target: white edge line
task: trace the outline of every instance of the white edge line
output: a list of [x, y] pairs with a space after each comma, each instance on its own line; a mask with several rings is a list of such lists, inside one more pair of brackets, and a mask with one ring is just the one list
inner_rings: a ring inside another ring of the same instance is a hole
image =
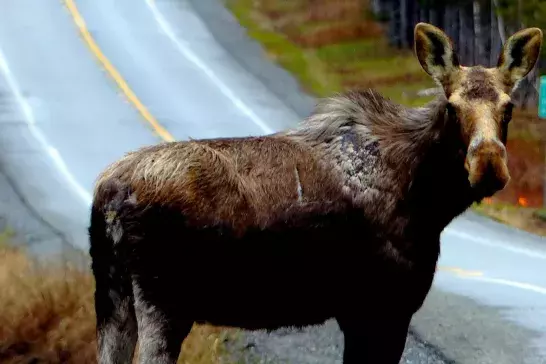
[[508, 286], [521, 289], [530, 291], [544, 295], [546, 295], [546, 288], [539, 286], [531, 284], [519, 282], [503, 279], [497, 278], [493, 278], [482, 276], [473, 276], [461, 275], [453, 272], [438, 270], [438, 273], [442, 272], [448, 274], [453, 275], [459, 278], [480, 281], [482, 282], [495, 284]]
[[454, 228], [447, 228], [443, 230], [447, 234], [451, 234], [463, 239], [469, 240], [476, 243], [487, 246], [502, 249], [514, 253], [527, 256], [533, 258], [544, 260], [546, 260], [546, 254], [535, 251], [528, 249], [509, 246], [506, 244], [500, 243], [496, 243], [490, 240], [478, 237], [474, 235], [466, 233]]
[[66, 164], [57, 149], [50, 145], [44, 135], [36, 125], [36, 121], [32, 109], [23, 96], [12, 73], [2, 50], [0, 48], [0, 70], [4, 76], [13, 95], [16, 99], [24, 116], [26, 124], [33, 136], [47, 153], [52, 160], [54, 165], [58, 171], [66, 180], [70, 186], [88, 207], [92, 202], [92, 196], [84, 187], [79, 184], [75, 178], [70, 172]]
[[214, 72], [193, 52], [178, 39], [168, 22], [158, 9], [153, 0], [146, 0], [147, 5], [151, 11], [155, 19], [165, 34], [173, 43], [179, 52], [203, 71], [226, 97], [230, 99], [232, 103], [251, 119], [264, 133], [269, 134], [273, 133], [274, 131], [240, 99], [236, 96], [232, 90], [218, 78]]

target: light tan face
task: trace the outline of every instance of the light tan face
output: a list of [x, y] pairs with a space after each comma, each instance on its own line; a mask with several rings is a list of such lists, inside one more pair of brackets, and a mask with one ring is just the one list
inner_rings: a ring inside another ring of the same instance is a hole
[[415, 51], [423, 68], [443, 89], [448, 100], [448, 114], [451, 121], [456, 124], [459, 132], [452, 137], [461, 139], [466, 148], [464, 167], [468, 172], [468, 179], [471, 186], [480, 190], [484, 196], [490, 196], [504, 188], [510, 179], [507, 163], [506, 142], [508, 124], [511, 120], [512, 112], [511, 94], [521, 79], [527, 75], [534, 66], [539, 55], [542, 42], [542, 32], [538, 27], [521, 30], [508, 39], [499, 58], [497, 67], [487, 68], [481, 66], [467, 67], [460, 65], [451, 40], [439, 29], [429, 24], [419, 23], [415, 29]]

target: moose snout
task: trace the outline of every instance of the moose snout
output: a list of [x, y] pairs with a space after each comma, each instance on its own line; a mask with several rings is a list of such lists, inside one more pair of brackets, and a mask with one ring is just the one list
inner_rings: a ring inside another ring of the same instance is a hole
[[470, 184], [473, 188], [477, 189], [487, 197], [491, 196], [496, 192], [503, 189], [510, 180], [510, 176], [507, 164], [507, 154], [506, 149], [502, 143], [496, 139], [476, 139], [471, 142], [468, 149], [465, 163], [465, 167], [468, 172], [468, 177]]

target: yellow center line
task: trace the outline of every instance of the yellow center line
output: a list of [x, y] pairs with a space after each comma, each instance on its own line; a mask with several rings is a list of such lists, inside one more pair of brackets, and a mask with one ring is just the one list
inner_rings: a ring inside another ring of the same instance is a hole
[[463, 269], [457, 267], [439, 266], [438, 266], [437, 270], [440, 271], [444, 271], [453, 273], [460, 276], [483, 276], [483, 272], [477, 271], [471, 271]]
[[63, 0], [88, 47], [101, 63], [109, 74], [118, 85], [128, 99], [136, 108], [142, 116], [151, 126], [157, 135], [167, 142], [174, 141], [175, 139], [155, 118], [142, 103], [128, 85], [120, 74], [100, 49], [88, 30], [84, 20], [76, 6], [74, 0]]

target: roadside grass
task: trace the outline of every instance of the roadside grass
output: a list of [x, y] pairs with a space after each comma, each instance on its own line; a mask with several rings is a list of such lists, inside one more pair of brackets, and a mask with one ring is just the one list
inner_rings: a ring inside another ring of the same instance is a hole
[[383, 92], [394, 100], [410, 105], [419, 105], [431, 99], [416, 96], [411, 92], [436, 86], [421, 68], [411, 51], [401, 51], [393, 49], [380, 34], [381, 30], [378, 24], [368, 19], [358, 0], [339, 1], [338, 5], [323, 1], [310, 2], [303, 0], [280, 1], [224, 0], [226, 4], [251, 37], [263, 45], [269, 57], [295, 75], [304, 90], [319, 97], [327, 96], [351, 88], [374, 87]]
[[[293, 74], [305, 91], [317, 97], [325, 97], [345, 90], [373, 87], [394, 101], [409, 106], [420, 106], [431, 100], [431, 96], [426, 97], [418, 96], [418, 91], [437, 86], [423, 70], [411, 50], [395, 49], [389, 45], [379, 23], [372, 18], [364, 2], [360, 0], [341, 0], [337, 2], [321, 0], [292, 0], [288, 1], [272, 0], [223, 0], [227, 6], [252, 38], [262, 44], [268, 56]], [[472, 206], [475, 211], [507, 224], [544, 236], [543, 220], [538, 219], [537, 206], [542, 205], [542, 185], [546, 168], [545, 164], [546, 124], [537, 117], [535, 109], [527, 111], [515, 109], [514, 120], [510, 123], [508, 153], [512, 179], [510, 184], [492, 203]], [[520, 197], [530, 201], [532, 207], [517, 205]]]
[[[69, 364], [96, 363], [96, 344], [94, 306], [93, 302], [94, 282], [91, 272], [65, 263], [39, 262], [34, 259], [23, 249], [10, 243], [11, 233], [0, 233], [0, 240], [0, 348], [0, 364], [39, 363], [65, 363]], [[230, 363], [223, 359], [225, 352], [223, 341], [236, 336], [235, 332], [205, 325], [195, 325], [183, 345], [183, 353], [179, 359], [178, 364], [205, 364]]]
[[535, 213], [536, 218], [540, 220], [545, 222], [546, 224], [546, 208], [541, 208], [543, 209], [538, 209]]
[[474, 204], [473, 211], [502, 223], [507, 224], [522, 230], [538, 235], [546, 237], [546, 209], [531, 208], [523, 207], [511, 204], [499, 202], [492, 203]]

